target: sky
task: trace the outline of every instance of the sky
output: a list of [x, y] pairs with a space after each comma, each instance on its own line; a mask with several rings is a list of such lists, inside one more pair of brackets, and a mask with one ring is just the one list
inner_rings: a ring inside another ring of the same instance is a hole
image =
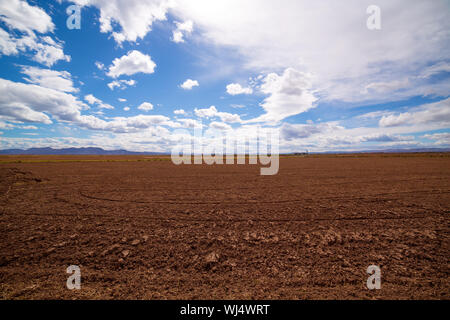
[[[178, 141], [197, 130], [213, 130], [229, 137], [254, 136], [258, 129], [278, 130], [280, 137], [280, 152], [311, 152], [427, 148], [450, 148], [450, 2], [446, 0], [374, 0], [318, 1], [284, 0], [80, 0], [71, 1], [0, 0], [0, 149], [43, 147], [100, 147], [107, 150], [124, 149], [132, 151], [169, 152]], [[80, 25], [74, 27], [74, 4], [80, 9]]]

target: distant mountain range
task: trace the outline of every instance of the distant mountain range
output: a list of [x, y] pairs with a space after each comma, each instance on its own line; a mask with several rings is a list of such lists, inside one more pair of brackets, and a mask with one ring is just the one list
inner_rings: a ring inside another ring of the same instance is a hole
[[450, 152], [450, 148], [416, 148], [414, 149], [394, 149], [372, 150], [350, 151], [339, 151], [321, 152], [321, 154], [335, 154], [356, 153], [416, 153], [437, 152]]
[[0, 155], [161, 155], [165, 153], [151, 152], [133, 152], [125, 150], [105, 150], [101, 148], [87, 147], [89, 148], [65, 148], [61, 149], [45, 148], [31, 148], [26, 150], [18, 149], [10, 149], [0, 150]]
[[[24, 150], [20, 149], [10, 149], [0, 150], [0, 155], [164, 155], [169, 153], [149, 152], [135, 152], [124, 150], [105, 150], [101, 148], [87, 147], [89, 148], [65, 148], [61, 149], [45, 148], [33, 148]], [[450, 148], [422, 148], [418, 149], [395, 149], [375, 150], [353, 151], [341, 151], [319, 152], [310, 152], [310, 154], [320, 154], [365, 153], [402, 153], [425, 152], [450, 152]], [[289, 153], [293, 155], [297, 153]]]

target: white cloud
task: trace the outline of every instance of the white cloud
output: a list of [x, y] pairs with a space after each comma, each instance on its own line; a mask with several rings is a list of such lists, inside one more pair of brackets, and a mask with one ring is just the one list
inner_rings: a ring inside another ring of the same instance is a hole
[[188, 128], [202, 128], [202, 123], [194, 119], [177, 119], [178, 123], [180, 123], [181, 127]]
[[36, 43], [29, 48], [37, 52], [36, 53], [33, 59], [36, 61], [49, 67], [55, 64], [57, 61], [62, 60], [67, 62], [71, 62], [71, 57], [64, 54], [63, 48], [61, 44], [54, 43], [50, 45], [43, 43]]
[[446, 72], [450, 72], [450, 63], [446, 61], [445, 61], [435, 64], [428, 67], [422, 72], [421, 76], [425, 78], [428, 78], [441, 73]]
[[33, 122], [49, 124], [52, 123], [48, 113], [58, 120], [65, 121], [72, 121], [76, 120], [81, 110], [87, 106], [81, 102], [75, 97], [67, 93], [48, 88], [46, 88], [36, 85], [13, 82], [5, 79], [0, 79], [0, 116], [7, 119], [11, 120]]
[[[315, 1], [287, 0], [275, 8], [272, 0], [248, 0], [244, 3], [240, 0], [217, 1], [201, 0], [179, 0], [173, 12], [180, 19], [193, 21], [199, 31], [198, 39], [210, 45], [235, 49], [240, 55], [242, 64], [235, 67], [249, 68], [257, 72], [278, 72], [289, 67], [312, 74], [312, 88], [319, 90], [322, 99], [348, 101], [386, 100], [387, 95], [364, 93], [364, 87], [371, 83], [400, 81], [418, 75], [431, 64], [450, 60], [450, 43], [449, 38], [450, 20], [447, 0], [426, 1], [414, 0], [379, 0], [376, 4], [381, 7], [382, 21], [382, 29], [376, 32], [366, 29], [366, 8], [373, 3], [369, 0], [349, 0], [344, 6], [333, 0]], [[422, 86], [417, 84], [407, 92], [410, 97], [422, 93]], [[432, 86], [428, 91], [431, 95], [434, 91]], [[394, 15], [396, 19], [386, 19]], [[229, 50], [224, 50], [224, 55], [228, 54]]]
[[16, 55], [20, 52], [26, 53], [30, 51], [34, 53], [33, 60], [49, 67], [61, 60], [70, 62], [71, 58], [70, 56], [64, 54], [62, 43], [57, 43], [51, 38], [47, 36], [43, 37], [38, 37], [34, 34], [30, 36], [29, 35], [19, 38], [13, 37], [7, 32], [0, 28], [0, 53], [7, 55]]
[[22, 66], [22, 73], [28, 76], [24, 79], [30, 83], [40, 85], [40, 86], [65, 92], [78, 92], [78, 89], [74, 88], [72, 79], [70, 73], [66, 71], [58, 71], [29, 66]]
[[113, 117], [110, 121], [106, 121], [102, 120], [90, 115], [81, 115], [78, 124], [89, 129], [95, 130], [108, 131], [119, 133], [133, 132], [137, 132], [145, 130], [153, 127], [156, 125], [172, 125], [169, 118], [159, 115], [140, 115], [132, 117]]
[[431, 140], [436, 140], [435, 145], [450, 145], [450, 132], [447, 132], [445, 133], [427, 134], [423, 136], [423, 138]]
[[17, 42], [17, 40], [10, 37], [9, 33], [0, 28], [0, 53], [1, 53], [5, 55], [14, 55], [18, 53]]
[[111, 82], [106, 85], [112, 90], [114, 90], [116, 87], [123, 90], [124, 89], [128, 86], [132, 86], [136, 85], [137, 82], [134, 80], [115, 80]]
[[123, 98], [118, 98], [118, 101], [122, 102], [126, 102], [127, 100]]
[[232, 128], [231, 126], [225, 123], [219, 122], [214, 122], [216, 121], [212, 122], [209, 125], [210, 128], [221, 130], [231, 130]]
[[322, 126], [315, 125], [295, 124], [293, 125], [291, 124], [286, 123], [282, 125], [280, 129], [281, 137], [288, 141], [290, 141], [296, 139], [301, 139], [309, 137], [314, 134], [322, 132]]
[[97, 98], [91, 94], [89, 94], [84, 97], [84, 98], [89, 104], [93, 105], [97, 105], [98, 108], [103, 109], [114, 109], [114, 107], [110, 105], [105, 103], [101, 100]]
[[396, 80], [388, 82], [376, 82], [368, 84], [365, 88], [364, 92], [366, 93], [371, 90], [372, 90], [378, 93], [383, 93], [395, 91], [407, 87], [410, 83], [408, 79], [405, 79], [401, 80]]
[[138, 73], [143, 73], [150, 74], [154, 73], [156, 65], [152, 60], [150, 56], [142, 53], [136, 50], [132, 50], [125, 55], [120, 58], [117, 58], [113, 60], [112, 64], [109, 68], [107, 75], [111, 77], [116, 78], [122, 75], [132, 75]]
[[100, 70], [104, 70], [105, 67], [103, 63], [97, 61], [96, 63], [95, 61], [95, 66]]
[[185, 110], [181, 109], [177, 109], [179, 110], [174, 110], [174, 114], [178, 115], [182, 115], [186, 114]]
[[176, 26], [177, 26], [175, 30], [173, 32], [172, 41], [177, 42], [175, 43], [180, 43], [184, 42], [184, 36], [189, 35], [192, 33], [193, 29], [193, 22], [189, 20], [183, 23], [179, 22], [175, 22]]
[[17, 129], [30, 130], [38, 130], [38, 127], [31, 125], [18, 125], [1, 121], [0, 122], [0, 129], [5, 130], [11, 130], [17, 128]]
[[5, 130], [10, 130], [15, 128], [16, 126], [13, 124], [1, 121], [0, 122], [0, 129]]
[[84, 98], [88, 103], [92, 105], [92, 104], [101, 103], [103, 102], [99, 99], [95, 97], [91, 94], [87, 95]]
[[197, 80], [187, 79], [184, 83], [180, 85], [180, 87], [186, 90], [190, 90], [194, 87], [199, 86], [199, 84]]
[[288, 117], [305, 112], [314, 107], [313, 103], [317, 100], [311, 91], [310, 75], [290, 68], [288, 68], [280, 75], [273, 73], [268, 74], [264, 79], [260, 89], [264, 94], [269, 95], [261, 104], [266, 113], [257, 118], [246, 121], [248, 122], [269, 122], [276, 123]]
[[[170, 118], [160, 115], [140, 115], [132, 117], [115, 117], [111, 118], [107, 121], [100, 119], [92, 115], [82, 115], [81, 111], [89, 107], [71, 94], [32, 84], [19, 83], [4, 79], [0, 79], [0, 120], [7, 121], [31, 122], [48, 124], [52, 123], [50, 116], [58, 121], [72, 123], [84, 128], [92, 130], [108, 131], [118, 133], [140, 132], [160, 126], [176, 127], [180, 125], [169, 120]], [[88, 102], [104, 108], [106, 105], [99, 99], [92, 95], [87, 95], [85, 98]], [[161, 127], [157, 131], [162, 133], [164, 129]]]
[[115, 87], [121, 87], [121, 83], [118, 81], [113, 81], [107, 84], [107, 86], [112, 90], [114, 90]]
[[123, 110], [125, 111], [129, 111], [130, 109], [130, 107], [124, 107]]
[[236, 83], [231, 83], [226, 86], [227, 93], [231, 95], [247, 94], [251, 94], [253, 93], [253, 89], [249, 87], [243, 88], [240, 84]]
[[139, 110], [148, 111], [153, 110], [154, 107], [153, 104], [152, 104], [148, 102], [145, 102], [143, 103], [139, 106], [138, 107]]
[[195, 108], [194, 111], [195, 115], [202, 118], [210, 118], [219, 117], [223, 122], [234, 123], [238, 123], [242, 122], [242, 121], [239, 115], [225, 112], [219, 112], [216, 108], [215, 106], [210, 106], [209, 108], [203, 109], [199, 109]]
[[[20, 52], [26, 52], [30, 51], [34, 53], [33, 60], [50, 67], [60, 60], [69, 61], [71, 60], [70, 56], [64, 54], [62, 43], [57, 42], [47, 35], [36, 35], [36, 32], [42, 34], [53, 32], [55, 27], [49, 15], [45, 11], [38, 7], [29, 5], [26, 1], [18, 0], [0, 0], [0, 20], [7, 25], [11, 32], [9, 33], [0, 28], [0, 53], [7, 55], [16, 55]], [[16, 36], [17, 33], [22, 33], [22, 36]]]
[[[382, 19], [382, 30], [372, 32], [366, 28], [367, 13], [366, 8], [373, 3], [369, 0], [351, 0], [344, 6], [332, 0], [317, 1], [287, 0], [275, 9], [272, 0], [246, 0], [244, 6], [240, 0], [217, 1], [201, 0], [127, 0], [75, 0], [80, 4], [97, 6], [100, 10], [101, 32], [111, 32], [116, 41], [134, 41], [145, 36], [150, 30], [153, 22], [166, 19], [168, 11], [179, 21], [191, 21], [199, 31], [197, 39], [209, 45], [235, 49], [239, 56], [239, 65], [233, 65], [230, 69], [243, 67], [258, 72], [269, 73], [291, 68], [313, 74], [312, 88], [320, 93], [321, 99], [355, 102], [370, 101], [386, 101], [388, 97], [397, 99], [417, 95], [441, 95], [446, 92], [445, 79], [440, 79], [435, 83], [428, 85], [410, 80], [423, 74], [424, 82], [431, 71], [425, 70], [432, 65], [444, 64], [450, 57], [449, 33], [450, 23], [447, 0], [424, 1], [414, 0], [381, 0], [376, 4], [381, 7], [383, 17], [395, 16], [395, 19]], [[366, 85], [381, 83], [394, 83], [409, 78], [411, 87], [394, 97], [387, 95], [393, 90], [399, 90], [396, 86], [384, 86], [385, 94], [372, 90], [365, 90]], [[183, 41], [183, 33], [177, 33], [173, 40]], [[230, 51], [223, 49], [224, 55]]]
[[367, 135], [360, 137], [361, 142], [386, 142], [403, 141], [407, 141], [414, 140], [414, 136], [402, 136], [390, 134], [382, 133], [376, 133], [368, 135]]
[[328, 123], [310, 124], [283, 124], [280, 129], [282, 141], [282, 147], [288, 151], [303, 151], [306, 149], [317, 151], [347, 150], [352, 151], [384, 148], [401, 147], [418, 147], [419, 144], [412, 135], [404, 135], [422, 129], [418, 127], [414, 128], [401, 127], [393, 128], [365, 127], [347, 128], [340, 125], [336, 122], [326, 122]]
[[7, 24], [10, 28], [19, 30], [27, 33], [31, 35], [35, 31], [42, 33], [52, 32], [55, 27], [49, 15], [42, 9], [36, 6], [30, 6], [26, 1], [16, 0], [0, 0], [0, 20]]
[[423, 105], [422, 106], [410, 109], [410, 111], [398, 114], [392, 114], [382, 117], [379, 121], [379, 125], [382, 127], [392, 127], [406, 125], [428, 124], [431, 123], [440, 123], [445, 126], [450, 127], [450, 98], [437, 102]]
[[37, 130], [38, 128], [38, 127], [30, 125], [26, 126], [20, 126], [21, 129], [28, 130]]
[[199, 109], [195, 108], [194, 113], [195, 111], [195, 115], [202, 118], [211, 118], [216, 116], [218, 112], [218, 111], [215, 106], [210, 106], [209, 108], [203, 109]]
[[[138, 39], [142, 39], [151, 29], [153, 22], [158, 21], [166, 20], [166, 14], [168, 10], [173, 4], [173, 0], [83, 0], [75, 0], [74, 2], [81, 5], [88, 5], [97, 7], [100, 11], [100, 31], [106, 33], [112, 33], [113, 38], [119, 43], [126, 41], [134, 42]], [[121, 26], [120, 31], [115, 31], [114, 24], [116, 23]]]

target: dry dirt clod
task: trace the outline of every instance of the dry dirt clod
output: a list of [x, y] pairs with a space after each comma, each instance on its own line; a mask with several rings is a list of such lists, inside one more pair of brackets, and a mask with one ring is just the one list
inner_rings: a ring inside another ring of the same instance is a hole
[[122, 253], [123, 257], [127, 257], [130, 253], [130, 251], [128, 250], [123, 250]]
[[216, 263], [218, 262], [220, 257], [219, 254], [215, 253], [216, 252], [212, 252], [205, 257], [205, 262], [208, 263]]
[[103, 256], [108, 254], [112, 252], [120, 247], [118, 244], [115, 244], [109, 247], [105, 250], [102, 253]]
[[131, 245], [136, 246], [140, 243], [140, 240], [136, 239], [132, 241]]

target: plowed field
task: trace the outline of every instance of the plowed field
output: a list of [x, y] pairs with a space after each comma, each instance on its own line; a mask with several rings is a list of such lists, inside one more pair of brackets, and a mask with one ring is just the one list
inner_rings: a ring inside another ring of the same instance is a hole
[[[450, 154], [415, 154], [411, 155], [369, 155], [281, 157], [279, 174], [272, 176], [259, 175], [260, 165], [173, 165], [169, 158], [145, 157], [0, 157], [0, 298], [6, 299], [368, 299], [450, 299], [450, 223]], [[370, 264], [380, 266], [382, 274], [380, 290], [367, 290], [367, 268]], [[81, 270], [81, 290], [68, 290], [66, 267], [77, 264]]]

